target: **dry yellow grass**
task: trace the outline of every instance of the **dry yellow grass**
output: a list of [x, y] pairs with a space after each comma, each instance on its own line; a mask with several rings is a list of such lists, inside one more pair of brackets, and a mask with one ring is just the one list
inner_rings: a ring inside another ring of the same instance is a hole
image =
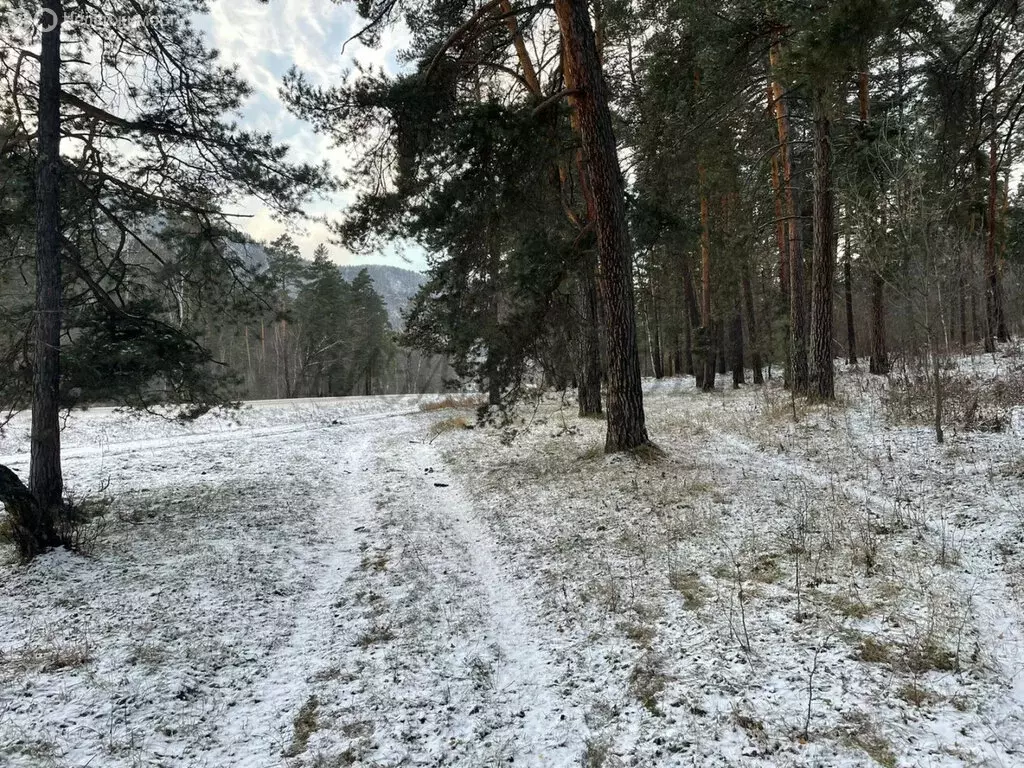
[[438, 435], [449, 431], [466, 429], [470, 428], [469, 422], [464, 417], [453, 417], [455, 418], [446, 419], [436, 423], [431, 426], [430, 431], [431, 435]]
[[440, 400], [425, 402], [420, 404], [419, 409], [424, 412], [429, 412], [450, 409], [466, 409], [479, 407], [483, 402], [482, 396], [477, 395], [450, 395]]

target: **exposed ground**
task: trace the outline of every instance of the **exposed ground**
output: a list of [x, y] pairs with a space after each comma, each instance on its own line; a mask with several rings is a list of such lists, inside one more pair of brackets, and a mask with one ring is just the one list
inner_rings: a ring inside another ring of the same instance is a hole
[[[26, 568], [14, 564], [11, 545], [0, 543], [0, 763], [21, 766], [620, 766], [1011, 766], [1024, 764], [1024, 452], [1008, 416], [1001, 432], [950, 431], [940, 447], [926, 428], [887, 421], [881, 383], [861, 373], [844, 372], [839, 406], [795, 406], [778, 384], [705, 395], [678, 381], [650, 383], [646, 399], [651, 434], [667, 454], [662, 460], [602, 456], [603, 421], [577, 419], [574, 404], [549, 396], [510, 428], [461, 429], [471, 410], [421, 410], [411, 397], [265, 403], [229, 417], [205, 416], [190, 427], [96, 410], [73, 415], [65, 434], [68, 484], [80, 494], [114, 499], [95, 525], [90, 558], [55, 551]], [[25, 422], [16, 422], [0, 442], [0, 461], [25, 472]]]

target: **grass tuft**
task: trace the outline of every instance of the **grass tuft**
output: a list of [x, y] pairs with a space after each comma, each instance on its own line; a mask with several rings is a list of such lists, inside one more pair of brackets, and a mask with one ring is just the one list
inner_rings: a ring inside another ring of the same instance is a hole
[[435, 436], [452, 431], [471, 429], [471, 425], [466, 418], [460, 416], [446, 419], [432, 424], [429, 430], [430, 434]]
[[309, 739], [319, 728], [318, 716], [319, 702], [315, 695], [311, 695], [300, 709], [293, 721], [293, 740], [284, 754], [285, 757], [296, 757], [306, 751]]

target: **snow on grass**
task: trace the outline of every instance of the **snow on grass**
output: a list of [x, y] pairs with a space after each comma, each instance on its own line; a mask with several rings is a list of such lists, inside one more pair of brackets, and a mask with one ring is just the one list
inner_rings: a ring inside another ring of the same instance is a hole
[[[1024, 759], [1024, 504], [1021, 445], [1017, 433], [950, 430], [942, 447], [927, 428], [886, 421], [885, 384], [856, 370], [841, 373], [838, 406], [794, 402], [778, 384], [707, 395], [678, 380], [648, 383], [648, 428], [667, 456], [650, 460], [602, 455], [604, 422], [576, 417], [574, 404], [549, 395], [512, 427], [465, 429], [473, 414], [463, 403], [422, 411], [412, 397], [266, 403], [222, 419], [210, 414], [187, 427], [99, 410], [75, 415], [65, 435], [68, 481], [85, 494], [109, 481], [110, 506], [90, 558], [54, 551], [25, 569], [0, 549], [0, 697], [0, 763], [21, 766], [555, 766], [1020, 765]], [[16, 422], [0, 444], [5, 460], [24, 471], [24, 426]], [[964, 375], [998, 375], [1013, 362], [981, 357]]]
[[600, 458], [603, 423], [575, 418], [572, 405], [548, 401], [509, 444], [490, 431], [445, 437], [449, 458], [470, 477], [482, 478], [475, 492], [507, 550], [535, 570], [549, 621], [578, 638], [580, 681], [597, 680], [586, 716], [594, 752], [609, 765], [1015, 765], [1024, 760], [1020, 579], [1023, 499], [1018, 476], [1020, 441], [1013, 433], [961, 433], [940, 447], [926, 428], [891, 428], [880, 420], [879, 385], [858, 373], [843, 376], [840, 407], [796, 405], [779, 386], [707, 395], [675, 382], [651, 383], [646, 401], [651, 433], [669, 456], [660, 462]]

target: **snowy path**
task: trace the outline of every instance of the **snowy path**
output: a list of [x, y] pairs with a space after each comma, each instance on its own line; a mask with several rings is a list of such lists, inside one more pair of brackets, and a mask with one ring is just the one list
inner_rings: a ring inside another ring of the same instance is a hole
[[329, 755], [345, 754], [357, 764], [390, 765], [483, 765], [511, 763], [539, 766], [576, 766], [581, 750], [581, 726], [574, 710], [562, 703], [560, 676], [550, 639], [530, 611], [531, 596], [524, 582], [512, 577], [488, 530], [454, 477], [444, 472], [442, 460], [427, 441], [424, 421], [407, 420], [391, 425], [388, 436], [376, 451], [375, 475], [382, 479], [375, 521], [369, 525], [363, 563], [341, 609], [346, 623], [356, 629], [354, 642], [343, 652], [339, 665], [340, 686], [328, 680], [316, 695], [329, 719], [341, 726], [319, 732], [310, 742], [311, 751]]
[[338, 436], [344, 448], [342, 456], [336, 458], [330, 491], [320, 500], [313, 516], [313, 523], [320, 543], [306, 566], [307, 591], [299, 596], [292, 607], [294, 621], [287, 641], [274, 648], [250, 690], [246, 691], [244, 703], [230, 711], [230, 721], [239, 727], [230, 729], [220, 738], [224, 748], [210, 755], [210, 765], [262, 765], [289, 748], [293, 719], [312, 694], [310, 681], [325, 673], [342, 635], [334, 606], [344, 593], [346, 582], [360, 562], [357, 532], [365, 529], [372, 507], [372, 484], [368, 482], [369, 457], [373, 455], [375, 436], [367, 432], [347, 434], [343, 429]]
[[[213, 424], [154, 436], [113, 414], [90, 414], [93, 445], [72, 442], [65, 461], [69, 485], [87, 488], [109, 478], [117, 516], [92, 560], [55, 552], [26, 569], [9, 568], [0, 589], [0, 620], [16, 629], [0, 639], [0, 762], [14, 766], [67, 765], [279, 766], [288, 764], [477, 765], [498, 760], [538, 766], [577, 765], [582, 728], [573, 710], [561, 705], [560, 670], [549, 639], [532, 614], [525, 582], [510, 575], [489, 531], [426, 439], [429, 420], [400, 400], [368, 413], [338, 405], [257, 409], [233, 425]], [[16, 453], [3, 459], [20, 468], [27, 457]]]

